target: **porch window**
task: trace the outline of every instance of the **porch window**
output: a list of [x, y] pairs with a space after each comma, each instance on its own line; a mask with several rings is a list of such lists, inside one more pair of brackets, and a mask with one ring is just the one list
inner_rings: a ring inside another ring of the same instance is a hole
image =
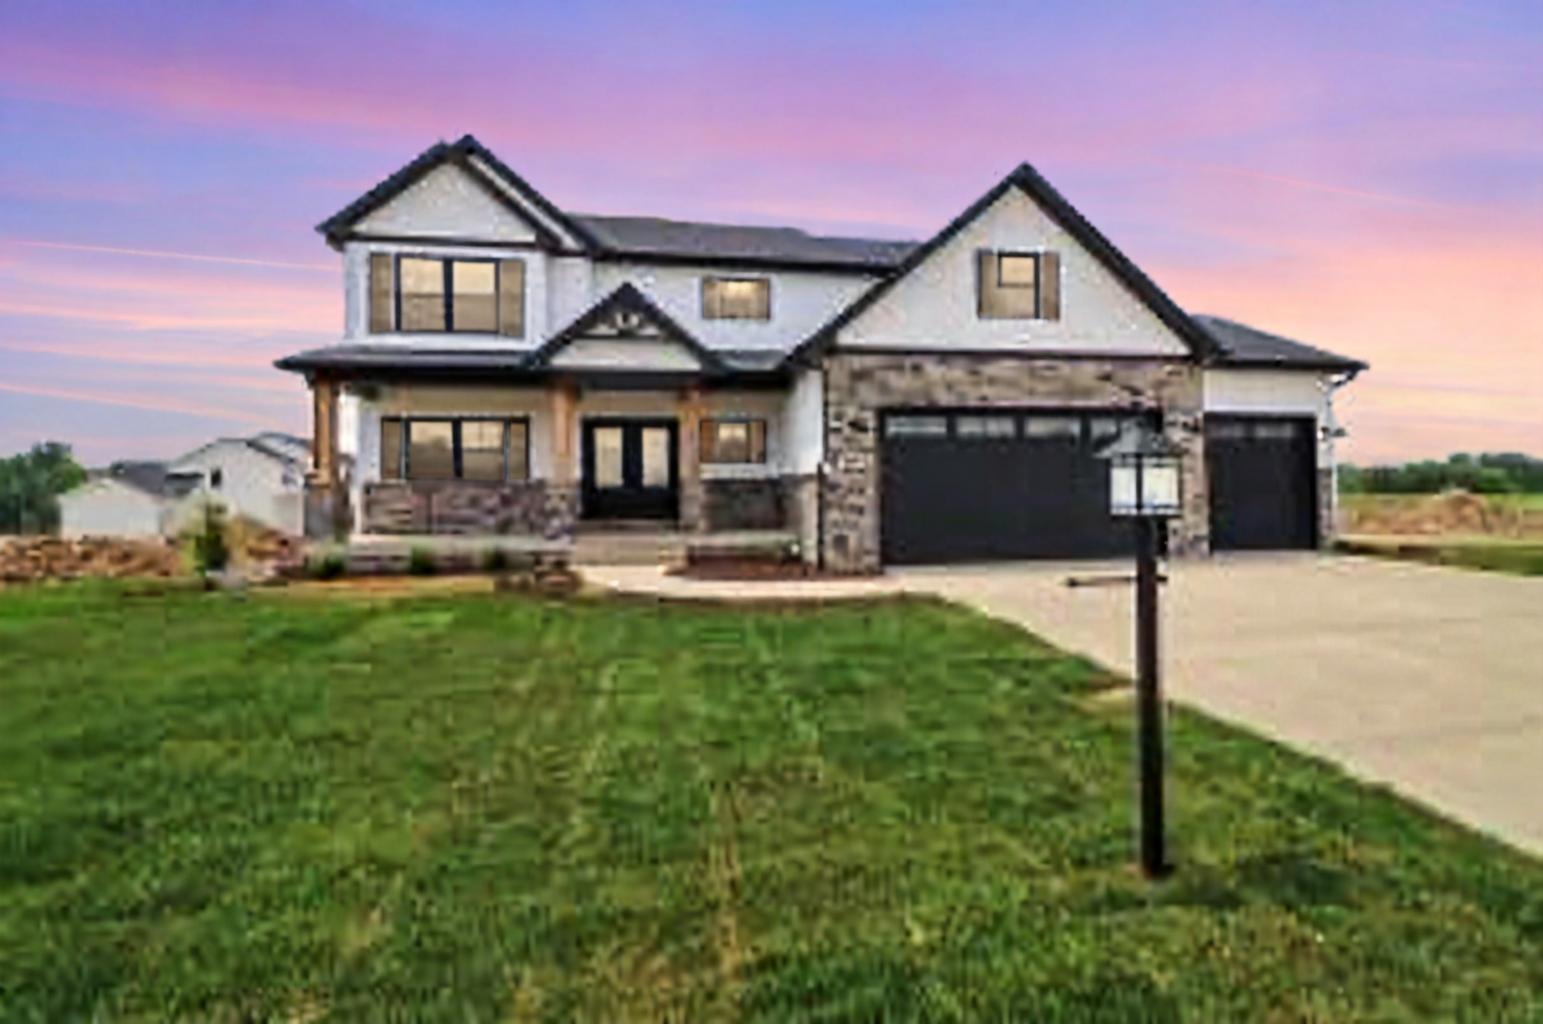
[[521, 260], [455, 259], [397, 256], [393, 263], [391, 255], [376, 253], [370, 259], [371, 332], [444, 332], [523, 335], [524, 265]]
[[770, 320], [770, 280], [765, 278], [707, 277], [702, 281], [702, 315], [704, 319], [729, 319]]
[[766, 462], [766, 421], [761, 419], [704, 419], [701, 425], [701, 462], [715, 464], [760, 464]]
[[487, 482], [518, 481], [529, 479], [528, 424], [525, 419], [480, 418], [389, 418], [381, 420], [381, 479], [423, 481], [456, 479]]

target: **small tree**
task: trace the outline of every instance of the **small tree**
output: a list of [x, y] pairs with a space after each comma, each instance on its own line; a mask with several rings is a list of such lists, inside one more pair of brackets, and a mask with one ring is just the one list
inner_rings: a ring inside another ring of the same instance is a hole
[[192, 535], [192, 551], [194, 564], [201, 578], [207, 579], [208, 573], [222, 571], [229, 565], [230, 549], [227, 536], [227, 525], [223, 507], [216, 502], [207, 501], [203, 504], [202, 513]]

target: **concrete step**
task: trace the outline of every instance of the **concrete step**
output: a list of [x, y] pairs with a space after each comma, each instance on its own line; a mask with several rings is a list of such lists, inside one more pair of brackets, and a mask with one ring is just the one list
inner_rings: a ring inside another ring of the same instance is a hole
[[687, 538], [678, 532], [656, 530], [651, 532], [632, 530], [610, 531], [586, 530], [575, 535], [573, 546], [572, 563], [578, 565], [674, 565], [682, 563], [685, 558]]

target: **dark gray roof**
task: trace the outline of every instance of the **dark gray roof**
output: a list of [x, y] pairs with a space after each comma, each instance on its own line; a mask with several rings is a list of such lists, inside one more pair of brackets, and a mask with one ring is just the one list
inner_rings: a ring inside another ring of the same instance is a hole
[[[505, 351], [475, 350], [412, 349], [397, 345], [367, 345], [345, 344], [308, 350], [278, 360], [275, 365], [281, 369], [301, 372], [320, 370], [367, 373], [371, 372], [414, 371], [432, 374], [463, 375], [495, 374], [516, 377], [541, 377], [556, 373], [535, 360], [540, 349], [524, 349]], [[752, 376], [777, 373], [787, 352], [778, 349], [710, 349], [724, 371]]]
[[151, 495], [162, 497], [180, 497], [197, 488], [202, 476], [196, 473], [169, 473], [165, 463], [153, 461], [121, 461], [112, 464], [107, 469], [94, 474], [97, 479], [112, 479]]
[[859, 270], [886, 271], [897, 265], [917, 242], [813, 235], [796, 228], [681, 221], [655, 217], [576, 214], [572, 217], [596, 237], [610, 256], [661, 257], [683, 260], [697, 258], [709, 261], [805, 265]]
[[1213, 339], [1219, 349], [1217, 362], [1222, 365], [1258, 367], [1273, 367], [1353, 372], [1366, 369], [1366, 363], [1330, 352], [1224, 318], [1210, 315], [1194, 314], [1191, 318]]

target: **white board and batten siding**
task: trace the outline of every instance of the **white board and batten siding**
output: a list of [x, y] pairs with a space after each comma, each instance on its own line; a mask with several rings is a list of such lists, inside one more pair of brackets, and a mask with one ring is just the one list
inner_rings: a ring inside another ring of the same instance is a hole
[[[240, 439], [220, 439], [187, 454], [168, 465], [172, 473], [199, 473], [203, 480], [199, 493], [218, 500], [229, 512], [292, 535], [303, 533], [303, 489], [305, 466], [287, 462], [255, 449]], [[216, 470], [219, 474], [219, 487], [213, 486]]]
[[[840, 330], [838, 346], [851, 349], [873, 348], [993, 350], [1186, 357], [1187, 345], [1101, 263], [1021, 190], [1013, 187]], [[978, 315], [977, 254], [980, 250], [1058, 253], [1060, 265], [1060, 317], [1054, 320], [984, 319]]]

